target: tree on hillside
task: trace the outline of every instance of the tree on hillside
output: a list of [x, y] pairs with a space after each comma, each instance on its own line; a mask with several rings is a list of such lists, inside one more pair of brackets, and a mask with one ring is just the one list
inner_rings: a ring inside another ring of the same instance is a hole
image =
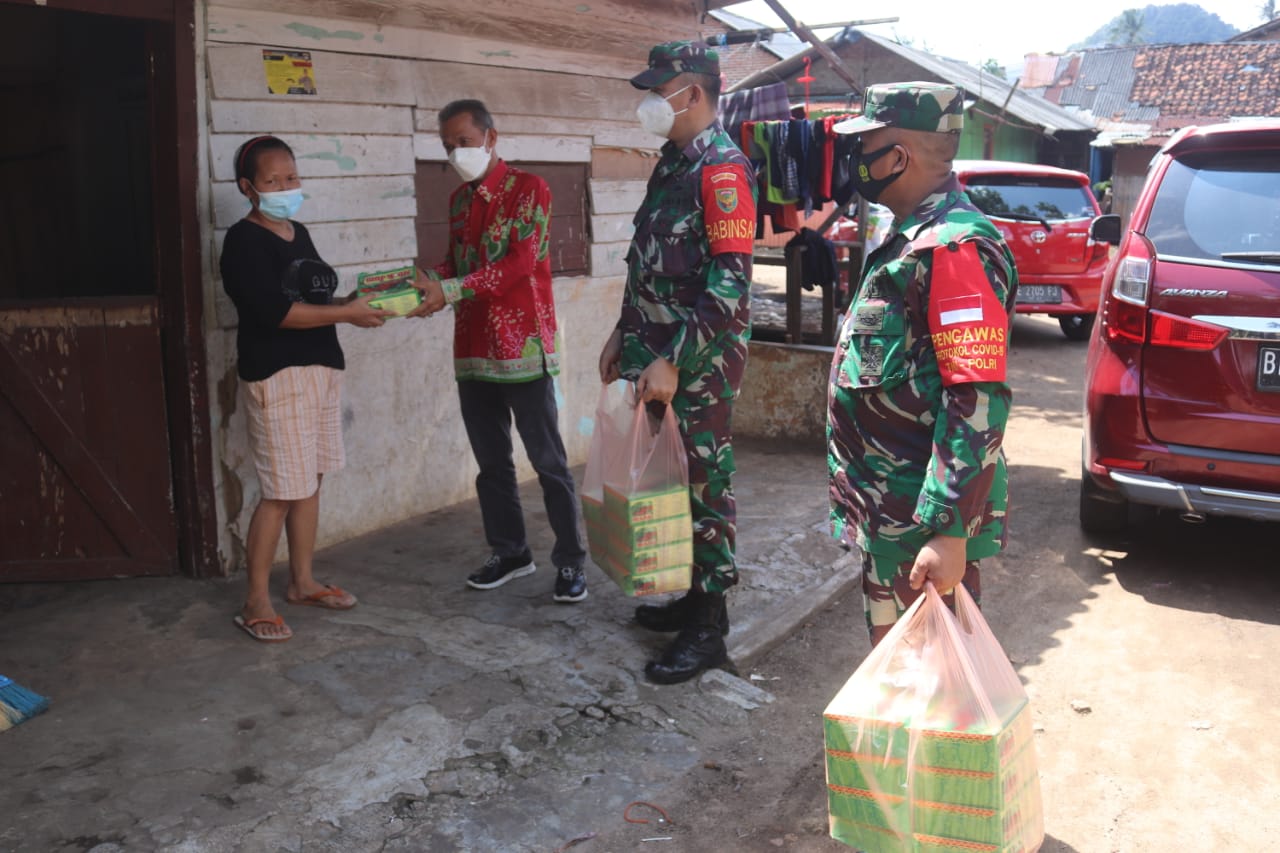
[[[1130, 10], [1114, 18], [1081, 43], [1071, 46], [1070, 50], [1129, 43], [1121, 32], [1125, 18], [1135, 12], [1142, 16], [1141, 43], [1156, 44], [1214, 43], [1224, 41], [1237, 33], [1237, 29], [1226, 23], [1216, 14], [1207, 11], [1199, 5], [1188, 3], [1178, 3], [1164, 6], [1149, 5], [1140, 10]], [[1277, 0], [1263, 0], [1274, 4]]]
[[1112, 38], [1114, 44], [1125, 46], [1143, 43], [1145, 26], [1143, 10], [1130, 9], [1122, 12], [1120, 16], [1112, 22], [1109, 33]]

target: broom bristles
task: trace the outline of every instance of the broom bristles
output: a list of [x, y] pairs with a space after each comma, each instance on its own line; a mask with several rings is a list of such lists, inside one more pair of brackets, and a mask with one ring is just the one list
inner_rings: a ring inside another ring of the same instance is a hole
[[48, 699], [15, 683], [7, 677], [0, 675], [0, 732], [9, 729], [46, 710], [49, 705]]

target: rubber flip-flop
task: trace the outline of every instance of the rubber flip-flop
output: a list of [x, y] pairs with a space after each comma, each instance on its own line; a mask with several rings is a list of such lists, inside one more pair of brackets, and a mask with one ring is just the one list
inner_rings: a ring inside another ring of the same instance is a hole
[[[260, 642], [271, 643], [285, 642], [292, 637], [292, 631], [286, 626], [282, 617], [278, 615], [272, 618], [262, 618], [246, 619], [241, 615], [236, 615], [233, 620], [235, 624], [247, 633], [254, 639]], [[262, 625], [273, 625], [283, 627], [287, 633], [280, 635], [268, 634], [258, 629]]]
[[319, 607], [324, 609], [339, 610], [345, 610], [350, 609], [358, 603], [356, 598], [341, 588], [333, 585], [326, 585], [323, 589], [310, 595], [299, 598], [286, 598], [287, 603], [294, 605]]

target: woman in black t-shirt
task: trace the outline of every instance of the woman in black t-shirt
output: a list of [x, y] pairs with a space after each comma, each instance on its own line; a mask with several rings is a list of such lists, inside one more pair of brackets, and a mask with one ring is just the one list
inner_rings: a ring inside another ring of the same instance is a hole
[[250, 523], [247, 542], [248, 594], [235, 623], [260, 642], [281, 642], [293, 635], [271, 603], [267, 580], [282, 530], [287, 531], [291, 577], [285, 594], [289, 603], [345, 610], [355, 605], [355, 597], [336, 586], [320, 584], [311, 574], [319, 507], [319, 486], [324, 473], [340, 469], [345, 461], [341, 430], [340, 390], [344, 359], [334, 326], [339, 322], [374, 328], [394, 313], [370, 308], [367, 299], [333, 298], [338, 281], [335, 271], [321, 260], [304, 225], [291, 220], [302, 202], [301, 183], [290, 146], [273, 136], [259, 136], [246, 141], [236, 153], [235, 172], [239, 190], [250, 200], [252, 211], [228, 230], [220, 259], [222, 282], [238, 313], [237, 354], [251, 447], [262, 493]]

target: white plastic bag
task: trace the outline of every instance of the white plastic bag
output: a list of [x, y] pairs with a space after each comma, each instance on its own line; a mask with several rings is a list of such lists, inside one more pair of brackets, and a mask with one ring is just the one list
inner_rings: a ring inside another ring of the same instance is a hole
[[973, 599], [961, 585], [955, 591], [956, 614], [951, 613], [931, 583], [919, 597], [857, 669], [823, 714], [831, 836], [866, 853], [961, 850], [1024, 853], [1038, 850], [1043, 841], [1043, 818], [1031, 717], [1025, 691]]
[[687, 457], [673, 413], [668, 406], [660, 419], [653, 416], [646, 406], [637, 404], [634, 389], [624, 382], [602, 387], [581, 495], [591, 558], [629, 595], [643, 595], [684, 590], [690, 586], [692, 573], [692, 525], [689, 503]]

